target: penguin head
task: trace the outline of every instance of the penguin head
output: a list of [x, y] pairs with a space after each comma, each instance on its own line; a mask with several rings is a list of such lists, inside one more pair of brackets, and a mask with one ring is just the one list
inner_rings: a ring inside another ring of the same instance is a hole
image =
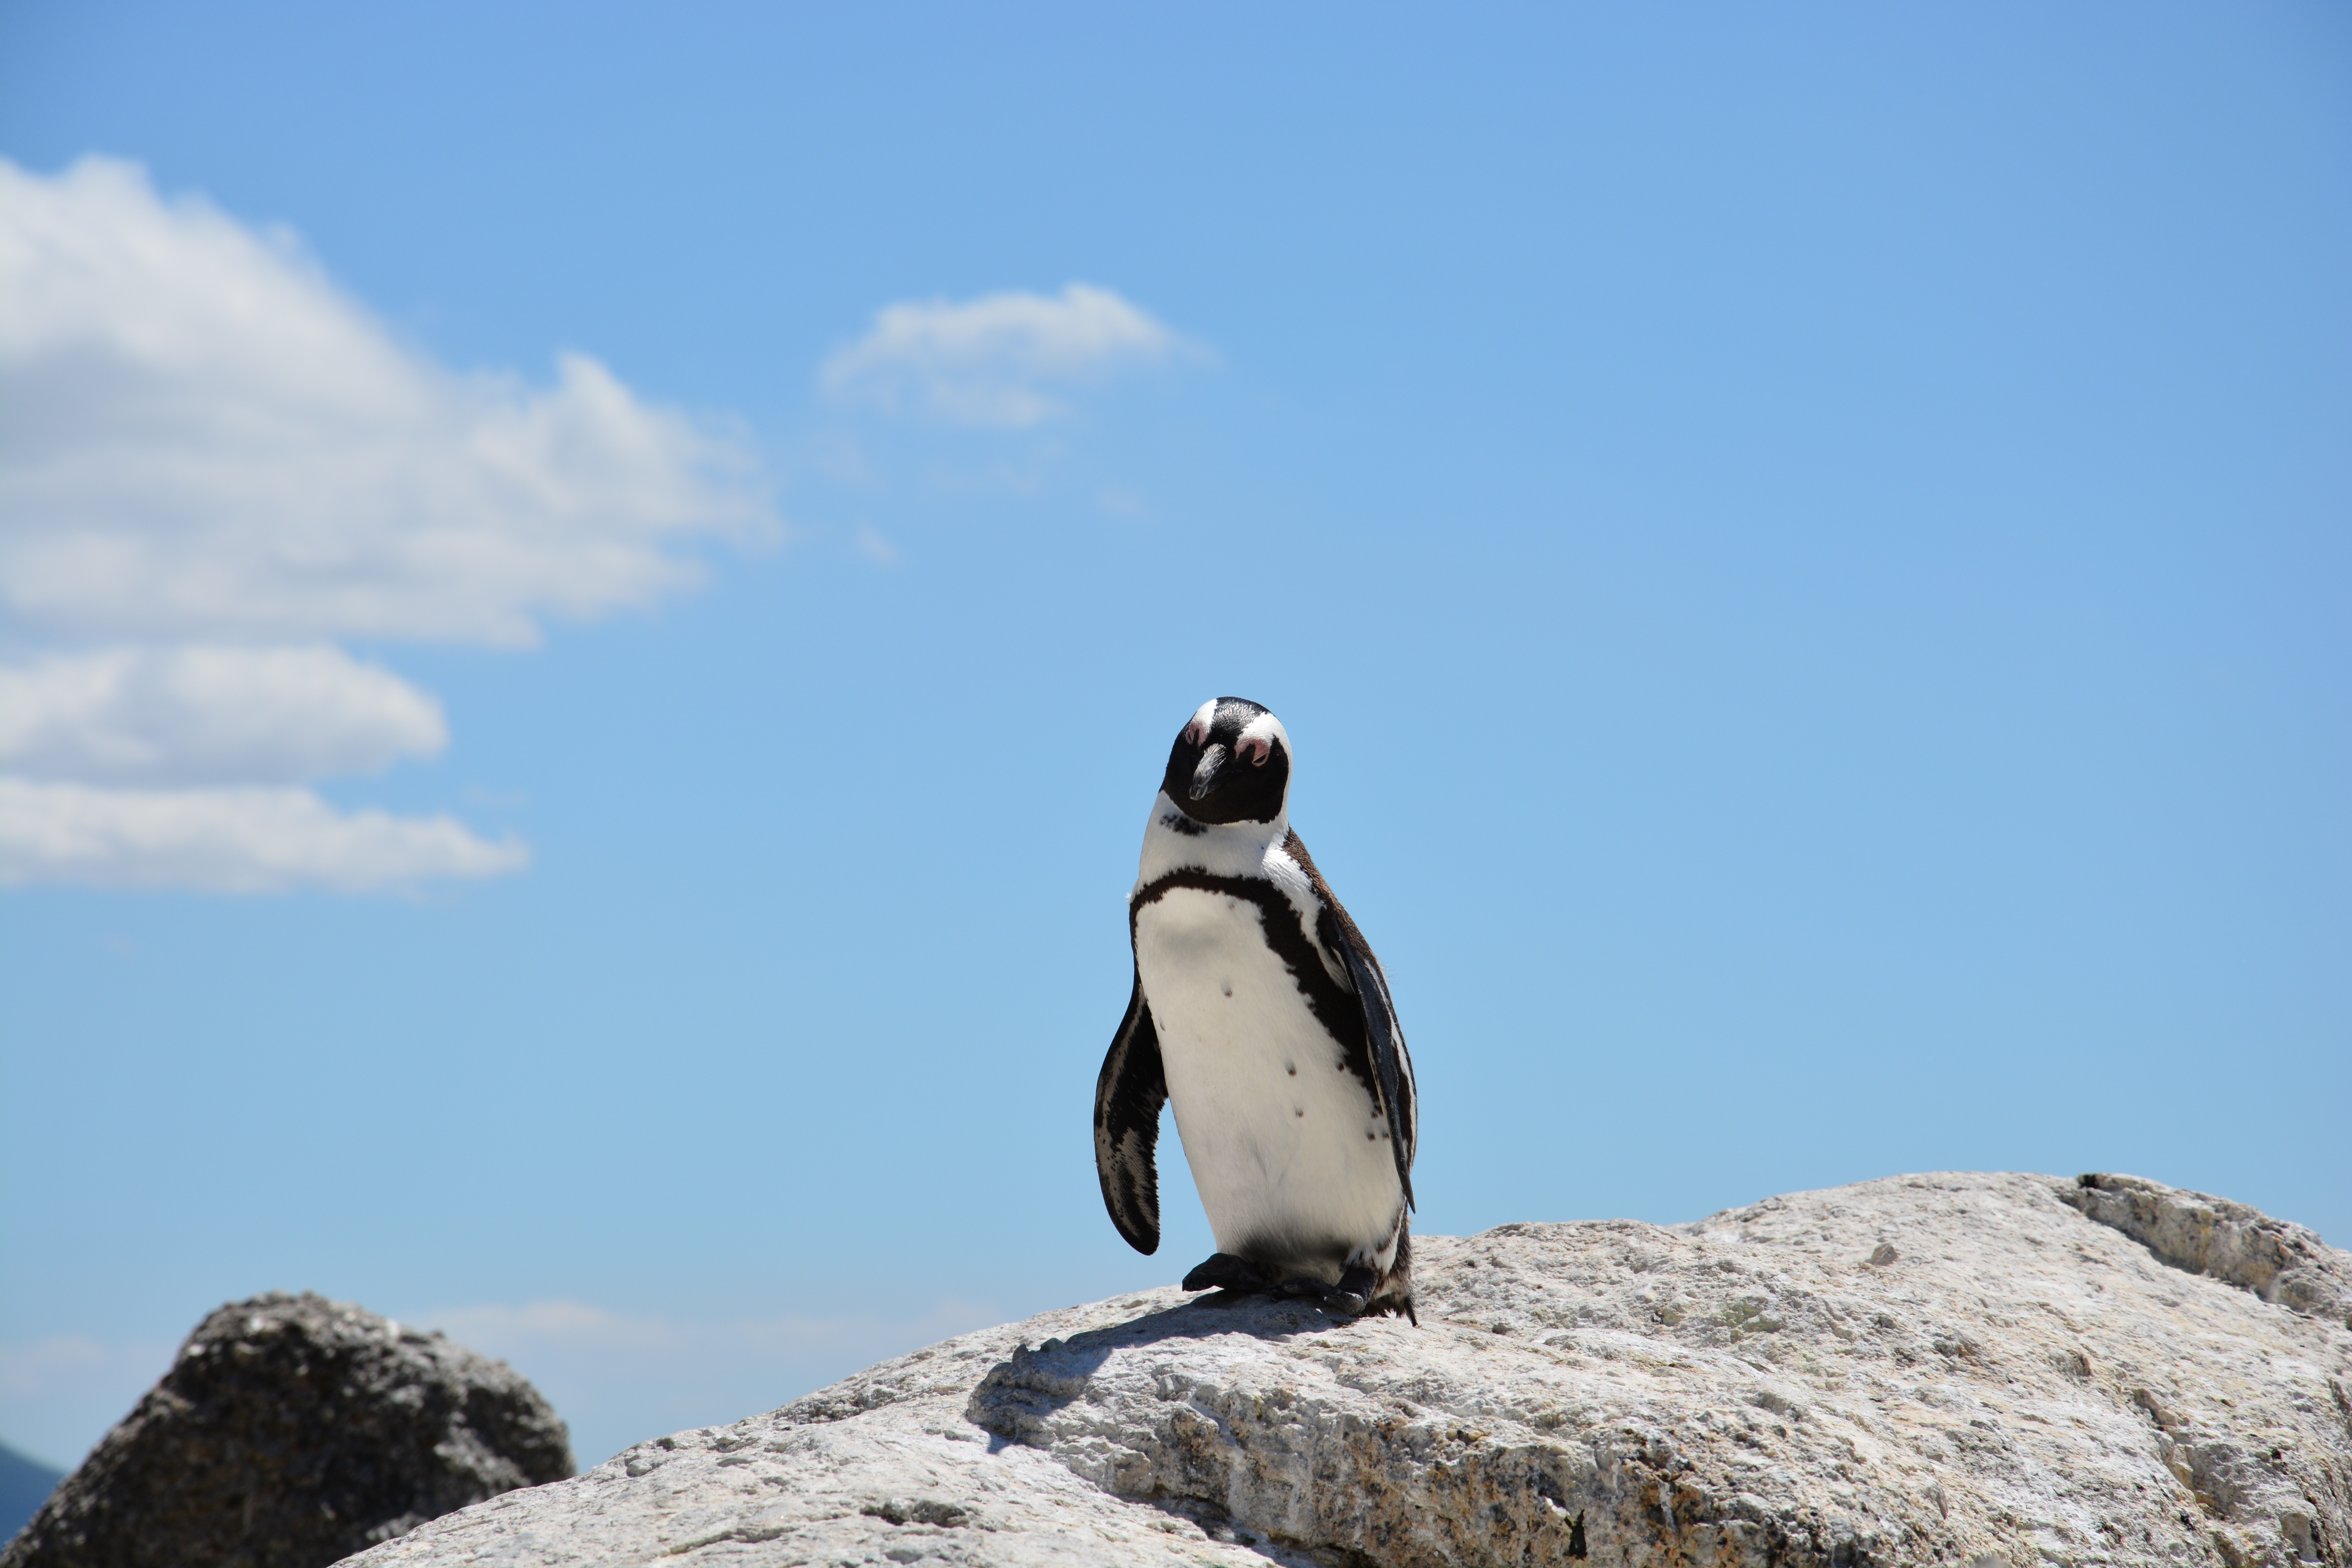
[[1290, 752], [1286, 733], [1279, 721], [1264, 706], [1244, 699], [1224, 696], [1202, 704], [1174, 741], [1161, 787], [1170, 800], [1196, 822], [1212, 825], [1275, 821], [1284, 811], [1290, 772]]

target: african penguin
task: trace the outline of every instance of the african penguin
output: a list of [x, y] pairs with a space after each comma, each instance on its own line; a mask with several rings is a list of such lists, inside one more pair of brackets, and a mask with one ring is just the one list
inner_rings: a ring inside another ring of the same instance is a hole
[[1220, 1250], [1187, 1275], [1183, 1287], [1307, 1296], [1339, 1311], [1412, 1311], [1408, 1223], [1418, 1117], [1412, 1068], [1381, 964], [1288, 824], [1289, 744], [1282, 723], [1261, 704], [1226, 696], [1201, 705], [1176, 738], [1145, 832], [1139, 875], [1129, 902], [1135, 985], [1097, 1080], [1094, 1125], [1098, 1177], [1113, 1224], [1139, 1252], [1154, 1253], [1160, 1239], [1155, 1147], [1161, 1105], [1172, 1100], [1181, 1139]]

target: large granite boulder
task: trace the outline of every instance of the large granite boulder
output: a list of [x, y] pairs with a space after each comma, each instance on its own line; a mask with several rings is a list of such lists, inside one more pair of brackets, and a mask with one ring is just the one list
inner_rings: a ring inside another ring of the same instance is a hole
[[535, 1388], [510, 1369], [447, 1341], [311, 1294], [271, 1293], [216, 1310], [187, 1338], [170, 1370], [0, 1552], [0, 1568], [319, 1568], [440, 1515], [498, 1494], [572, 1475], [567, 1430]]
[[1299, 1304], [1200, 1305], [1168, 1289], [1058, 1312], [921, 1350], [760, 1417], [640, 1445], [577, 1480], [492, 1499], [362, 1555], [353, 1568], [637, 1563], [1428, 1564], [2352, 1564], [2352, 1260], [2305, 1232], [2216, 1199], [2116, 1177], [1943, 1174], [1780, 1197], [1682, 1226], [1612, 1222], [1507, 1226], [1469, 1238], [1415, 1237], [1422, 1321], [1337, 1321]]

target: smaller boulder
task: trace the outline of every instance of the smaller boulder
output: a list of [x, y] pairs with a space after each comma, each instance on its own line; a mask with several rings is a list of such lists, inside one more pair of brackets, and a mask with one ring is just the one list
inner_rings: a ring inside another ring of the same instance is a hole
[[189, 1335], [166, 1374], [107, 1436], [0, 1554], [0, 1568], [320, 1568], [444, 1514], [508, 1490], [566, 1478], [575, 1473], [566, 1426], [520, 1374], [447, 1340], [315, 1295], [274, 1292], [217, 1309]]

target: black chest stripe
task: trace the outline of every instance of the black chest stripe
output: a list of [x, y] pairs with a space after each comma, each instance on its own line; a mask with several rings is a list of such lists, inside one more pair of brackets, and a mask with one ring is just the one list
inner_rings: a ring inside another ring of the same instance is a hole
[[1385, 1114], [1387, 1108], [1374, 1067], [1359, 1000], [1332, 979], [1290, 900], [1275, 884], [1262, 879], [1221, 875], [1187, 868], [1164, 874], [1138, 889], [1130, 900], [1130, 943], [1140, 910], [1175, 889], [1189, 889], [1246, 900], [1258, 906], [1265, 943], [1282, 960], [1313, 1015], [1342, 1049], [1349, 1068], [1361, 1082], [1376, 1111]]

